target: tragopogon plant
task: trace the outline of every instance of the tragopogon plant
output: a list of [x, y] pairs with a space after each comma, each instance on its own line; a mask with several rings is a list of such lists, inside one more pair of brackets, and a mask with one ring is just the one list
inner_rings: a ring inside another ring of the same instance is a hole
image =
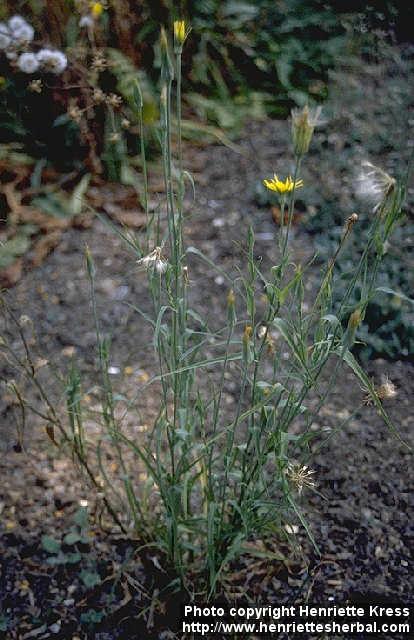
[[[209, 597], [214, 596], [227, 564], [244, 550], [247, 541], [279, 534], [292, 517], [297, 518], [314, 540], [299, 505], [299, 495], [315, 486], [316, 477], [308, 465], [314, 446], [321, 447], [327, 436], [310, 428], [328, 398], [343, 364], [349, 365], [390, 429], [396, 431], [381, 403], [382, 398], [351, 353], [357, 329], [375, 292], [375, 277], [387, 241], [400, 214], [405, 188], [390, 177], [382, 181], [367, 243], [360, 255], [355, 255], [355, 267], [339, 306], [334, 305], [336, 259], [358, 222], [356, 213], [347, 216], [338, 248], [325, 268], [310, 301], [305, 305], [305, 280], [311, 265], [293, 265], [289, 241], [297, 189], [302, 188], [301, 168], [320, 114], [307, 109], [293, 114], [292, 124], [295, 165], [292, 177], [266, 179], [264, 183], [280, 200], [279, 260], [266, 274], [254, 256], [254, 230], [249, 230], [246, 249], [247, 263], [234, 280], [228, 273], [227, 320], [224, 327], [210, 327], [189, 301], [188, 256], [213, 263], [194, 247], [187, 249], [184, 240], [184, 194], [192, 176], [183, 167], [181, 136], [181, 53], [189, 32], [183, 21], [174, 24], [174, 58], [165, 32], [161, 36], [161, 140], [166, 201], [166, 225], [159, 215], [149, 212], [145, 150], [142, 143], [144, 203], [148, 218], [145, 238], [122, 235], [134, 259], [146, 270], [153, 308], [152, 316], [138, 306], [133, 307], [151, 327], [158, 371], [138, 388], [156, 394], [159, 408], [151, 430], [138, 438], [124, 429], [109, 373], [109, 347], [101, 332], [95, 299], [96, 273], [92, 255], [86, 254], [95, 317], [101, 380], [102, 406], [99, 437], [89, 438], [85, 425], [79, 374], [72, 370], [66, 387], [67, 415], [62, 415], [41, 389], [45, 410], [36, 412], [47, 422], [48, 433], [74, 457], [119, 527], [162, 550], [184, 583], [197, 572]], [[224, 401], [229, 376], [237, 380], [238, 397], [231, 411]], [[32, 382], [40, 387], [28, 352], [19, 362]], [[142, 99], [138, 84], [134, 95], [142, 129]], [[341, 429], [366, 403], [366, 398], [336, 428]], [[355, 286], [362, 292], [357, 306], [350, 304]], [[107, 451], [117, 463], [113, 472], [107, 462]]]

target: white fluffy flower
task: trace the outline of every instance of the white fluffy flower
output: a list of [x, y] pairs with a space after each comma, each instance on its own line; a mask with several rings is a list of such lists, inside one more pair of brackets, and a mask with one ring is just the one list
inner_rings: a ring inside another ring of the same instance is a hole
[[0, 22], [0, 50], [3, 50], [8, 48], [11, 43], [11, 39], [9, 30], [6, 24], [2, 22]]
[[8, 60], [12, 61], [16, 60], [18, 56], [17, 52], [11, 49], [12, 50], [10, 50], [6, 52], [6, 56]]
[[25, 24], [13, 31], [13, 38], [16, 44], [21, 45], [26, 44], [32, 41], [34, 37], [34, 30], [32, 26], [28, 24]]
[[79, 27], [82, 28], [92, 28], [94, 25], [94, 20], [92, 16], [88, 14], [81, 17], [79, 21]]
[[9, 19], [8, 23], [9, 29], [13, 32], [25, 26], [29, 26], [25, 19], [21, 16], [17, 15], [15, 15]]
[[57, 74], [61, 73], [66, 69], [67, 65], [67, 59], [66, 55], [62, 52], [58, 51], [56, 51], [53, 59], [54, 73], [58, 73]]
[[30, 74], [34, 73], [38, 70], [39, 64], [36, 55], [32, 53], [24, 53], [20, 55], [17, 63], [20, 70], [25, 73]]
[[58, 74], [62, 73], [66, 69], [67, 65], [67, 57], [62, 52], [46, 48], [41, 50], [37, 54], [37, 60], [40, 66], [46, 71]]
[[378, 209], [384, 199], [394, 187], [396, 183], [395, 179], [380, 168], [367, 161], [364, 161], [359, 175], [357, 181], [357, 187], [356, 191], [358, 196], [362, 199], [374, 205], [374, 212]]

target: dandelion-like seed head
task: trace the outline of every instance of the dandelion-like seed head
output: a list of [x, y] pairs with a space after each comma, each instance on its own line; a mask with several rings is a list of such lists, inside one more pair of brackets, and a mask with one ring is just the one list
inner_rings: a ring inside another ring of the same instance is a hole
[[39, 65], [44, 71], [56, 74], [60, 74], [66, 69], [67, 65], [67, 59], [66, 55], [62, 52], [57, 50], [53, 50], [48, 48], [45, 48], [40, 50], [37, 54], [37, 58]]
[[284, 181], [279, 179], [275, 173], [273, 178], [265, 179], [263, 181], [264, 186], [270, 190], [275, 192], [281, 195], [291, 192], [295, 189], [300, 188], [304, 185], [303, 180], [299, 179], [294, 181], [290, 175]]
[[13, 61], [17, 60], [18, 56], [18, 54], [15, 50], [11, 49], [7, 51], [6, 52], [6, 56], [8, 60]]
[[23, 72], [27, 74], [32, 74], [36, 72], [39, 68], [39, 64], [36, 54], [27, 52], [20, 55], [18, 59], [17, 64], [18, 68]]
[[288, 464], [286, 471], [286, 475], [290, 483], [295, 486], [295, 487], [300, 495], [305, 487], [311, 488], [315, 487], [315, 482], [313, 478], [315, 471], [311, 470], [306, 465], [302, 466], [300, 463], [294, 462]]
[[87, 14], [83, 16], [82, 16], [79, 21], [79, 27], [81, 28], [92, 29], [94, 25], [94, 19], [92, 15], [91, 14]]
[[24, 45], [29, 43], [33, 40], [34, 36], [34, 30], [32, 26], [26, 23], [19, 28], [13, 31], [13, 38], [14, 42], [18, 45]]
[[295, 155], [300, 157], [306, 154], [309, 148], [315, 127], [323, 123], [320, 119], [322, 108], [319, 106], [315, 108], [311, 109], [307, 105], [302, 109], [294, 109], [291, 111], [292, 125], [292, 137]]
[[396, 180], [382, 169], [365, 160], [361, 166], [361, 170], [356, 182], [356, 190], [357, 194], [360, 198], [369, 202], [374, 205], [374, 212], [378, 209], [385, 199], [393, 190], [396, 184]]
[[10, 31], [14, 32], [27, 25], [28, 24], [27, 22], [22, 16], [18, 15], [13, 15], [8, 21], [8, 26], [10, 30]]

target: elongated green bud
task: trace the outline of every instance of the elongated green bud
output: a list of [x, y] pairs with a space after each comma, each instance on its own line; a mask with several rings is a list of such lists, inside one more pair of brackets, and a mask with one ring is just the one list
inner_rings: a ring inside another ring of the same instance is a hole
[[174, 68], [170, 56], [168, 41], [166, 33], [164, 28], [161, 28], [160, 42], [161, 52], [161, 76], [165, 83], [170, 83], [174, 78]]
[[85, 250], [85, 255], [87, 270], [90, 279], [94, 279], [96, 271], [95, 268], [92, 256], [89, 249], [88, 245], [86, 245]]
[[133, 92], [134, 100], [136, 105], [139, 110], [143, 110], [143, 97], [140, 85], [138, 79], [136, 79], [134, 83]]

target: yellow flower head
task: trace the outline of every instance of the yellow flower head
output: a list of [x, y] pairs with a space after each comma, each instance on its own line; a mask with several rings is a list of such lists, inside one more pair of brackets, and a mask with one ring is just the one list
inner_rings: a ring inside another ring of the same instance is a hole
[[297, 188], [303, 187], [303, 180], [301, 179], [294, 181], [289, 175], [285, 181], [279, 180], [278, 176], [275, 173], [273, 178], [263, 180], [263, 184], [270, 190], [282, 195], [290, 192]]
[[173, 25], [174, 29], [174, 39], [176, 47], [182, 47], [190, 31], [190, 29], [184, 20], [176, 20]]
[[90, 4], [91, 8], [91, 12], [92, 14], [95, 18], [99, 18], [102, 14], [104, 10], [104, 7], [102, 3], [98, 2], [93, 2]]

